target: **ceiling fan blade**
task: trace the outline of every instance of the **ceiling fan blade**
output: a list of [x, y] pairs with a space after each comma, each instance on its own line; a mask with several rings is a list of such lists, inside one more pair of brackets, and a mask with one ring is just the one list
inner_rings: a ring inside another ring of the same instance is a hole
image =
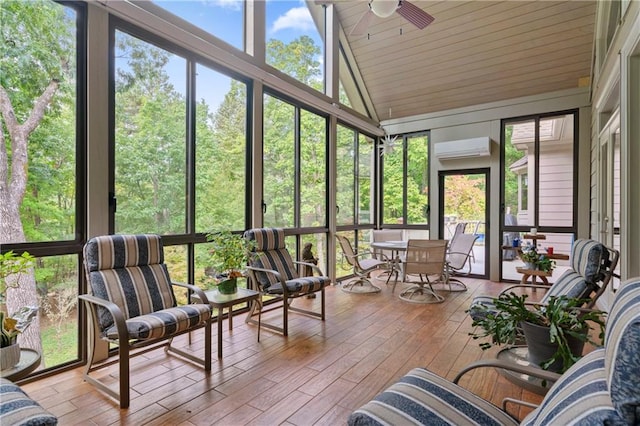
[[350, 35], [355, 36], [365, 34], [374, 15], [372, 11], [369, 10], [364, 13], [360, 19], [350, 32]]
[[401, 0], [399, 8], [395, 11], [403, 17], [408, 21], [413, 24], [420, 29], [424, 29], [424, 28], [435, 20], [435, 18], [420, 8], [409, 2], [405, 0]]

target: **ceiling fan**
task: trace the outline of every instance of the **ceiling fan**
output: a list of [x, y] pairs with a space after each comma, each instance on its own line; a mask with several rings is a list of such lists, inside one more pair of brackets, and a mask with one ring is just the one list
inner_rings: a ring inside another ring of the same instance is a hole
[[349, 35], [361, 35], [365, 33], [374, 15], [384, 19], [396, 12], [419, 29], [423, 29], [435, 20], [435, 18], [418, 7], [406, 0], [370, 0], [368, 3], [369, 10], [365, 12], [351, 31]]

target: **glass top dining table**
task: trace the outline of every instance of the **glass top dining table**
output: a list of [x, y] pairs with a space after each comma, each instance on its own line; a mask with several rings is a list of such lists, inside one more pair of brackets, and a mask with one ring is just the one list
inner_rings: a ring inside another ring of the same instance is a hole
[[388, 250], [397, 252], [398, 251], [407, 251], [407, 241], [379, 241], [377, 242], [373, 242], [369, 245], [373, 248], [381, 250]]
[[[386, 284], [389, 284], [392, 276], [396, 276], [393, 281], [395, 291], [395, 285], [399, 279], [399, 275], [402, 275], [401, 266], [402, 262], [398, 254], [400, 252], [405, 252], [407, 249], [407, 241], [394, 240], [380, 241], [370, 243], [371, 248], [381, 250], [387, 250], [393, 252], [389, 264], [389, 270], [385, 274], [387, 277]], [[383, 279], [383, 276], [378, 276], [377, 279]]]

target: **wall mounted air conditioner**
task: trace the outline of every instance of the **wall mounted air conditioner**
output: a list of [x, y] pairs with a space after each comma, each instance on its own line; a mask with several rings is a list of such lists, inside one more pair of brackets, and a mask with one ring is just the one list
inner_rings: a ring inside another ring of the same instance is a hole
[[491, 140], [488, 136], [468, 139], [443, 142], [434, 144], [434, 156], [440, 160], [446, 160], [472, 157], [489, 156], [490, 154]]

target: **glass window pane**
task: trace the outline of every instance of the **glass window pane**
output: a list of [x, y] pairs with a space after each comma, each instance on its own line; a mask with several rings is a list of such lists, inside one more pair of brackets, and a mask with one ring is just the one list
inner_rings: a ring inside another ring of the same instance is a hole
[[[336, 257], [336, 277], [338, 278], [346, 276], [353, 274], [353, 268], [349, 264], [345, 257], [343, 252], [339, 244], [337, 244]], [[347, 238], [351, 243], [352, 248], [356, 251], [355, 235], [355, 231], [347, 231], [345, 232], [340, 232], [340, 234]]]
[[403, 189], [404, 165], [403, 166], [404, 150], [402, 141], [399, 137], [398, 140], [384, 150], [383, 161], [383, 224], [403, 224], [404, 191]]
[[[9, 129], [9, 123], [0, 117], [0, 130], [3, 134], [0, 171], [3, 181], [0, 197], [2, 230], [7, 232], [0, 236], [0, 243], [72, 240], [76, 238], [76, 179], [80, 178], [76, 173], [76, 50], [76, 14], [73, 10], [50, 1], [11, 2], [0, 2], [0, 16], [3, 40], [0, 49], [0, 81], [8, 97], [8, 104], [3, 113], [8, 114], [11, 107], [19, 124], [23, 124], [27, 119], [34, 120], [35, 130], [29, 134], [15, 128]], [[35, 113], [36, 103], [43, 103], [43, 114]], [[52, 90], [52, 98], [47, 101], [43, 94], [47, 90]]]
[[505, 167], [504, 174], [505, 214], [513, 214], [514, 221], [508, 225], [535, 225], [534, 192], [534, 179], [529, 178], [535, 176], [535, 144], [534, 119], [524, 122], [506, 124], [505, 129]]
[[[41, 330], [42, 348], [44, 367], [48, 368], [78, 359], [78, 340], [79, 326], [77, 317], [78, 295], [78, 255], [67, 255], [39, 258], [34, 269], [37, 287], [42, 296], [38, 305], [40, 308], [35, 322], [26, 330], [25, 335], [31, 331], [37, 330], [39, 325]], [[33, 347], [27, 343], [24, 347]]]
[[347, 225], [355, 223], [354, 201], [355, 197], [354, 178], [355, 146], [355, 139], [356, 135], [355, 131], [339, 125], [337, 128], [337, 187], [336, 191], [337, 207], [337, 225]]
[[319, 7], [313, 17], [305, 2], [284, 0], [266, 2], [266, 63], [321, 93], [324, 89], [324, 73], [322, 64], [324, 63], [324, 40], [323, 36], [324, 22], [324, 9]]
[[326, 183], [327, 177], [326, 154], [326, 118], [301, 109], [300, 140], [300, 222], [300, 226], [304, 227], [319, 226], [326, 226]]
[[116, 75], [115, 84], [115, 191], [118, 202], [115, 218], [115, 232], [120, 233], [152, 232], [162, 234], [184, 233], [186, 229], [186, 124], [185, 80], [186, 60], [174, 54], [120, 31], [116, 31], [115, 64]]
[[373, 213], [373, 206], [372, 201], [374, 198], [373, 172], [375, 167], [375, 151], [374, 140], [367, 136], [360, 134], [358, 144], [358, 171], [356, 184], [358, 189], [358, 224], [370, 224], [374, 222]]
[[212, 1], [183, 1], [153, 0], [155, 4], [167, 10], [191, 24], [219, 38], [240, 50], [244, 50], [244, 1], [240, 0]]
[[416, 135], [407, 137], [407, 219], [409, 224], [428, 224], [427, 208], [428, 204], [428, 171], [428, 139], [427, 135]]
[[[327, 272], [327, 266], [326, 262], [327, 256], [327, 241], [326, 234], [322, 233], [318, 233], [316, 234], [309, 234], [301, 236], [301, 248], [304, 249], [305, 244], [310, 243], [312, 244], [311, 251], [314, 256], [318, 261], [317, 265], [320, 269], [326, 276]], [[301, 262], [303, 260], [303, 256], [301, 254], [300, 258]]]
[[246, 123], [247, 85], [201, 65], [197, 65], [196, 90], [196, 187], [196, 232], [205, 232], [216, 230], [241, 230], [245, 228], [246, 170], [246, 148], [247, 144]]
[[574, 143], [573, 114], [541, 119], [540, 122], [539, 189], [538, 193], [539, 201], [539, 226], [573, 226], [574, 182]]
[[263, 217], [264, 225], [271, 227], [294, 227], [295, 185], [295, 154], [294, 150], [295, 142], [295, 108], [291, 105], [269, 95], [264, 95], [264, 125], [263, 166], [263, 192], [266, 211]]

